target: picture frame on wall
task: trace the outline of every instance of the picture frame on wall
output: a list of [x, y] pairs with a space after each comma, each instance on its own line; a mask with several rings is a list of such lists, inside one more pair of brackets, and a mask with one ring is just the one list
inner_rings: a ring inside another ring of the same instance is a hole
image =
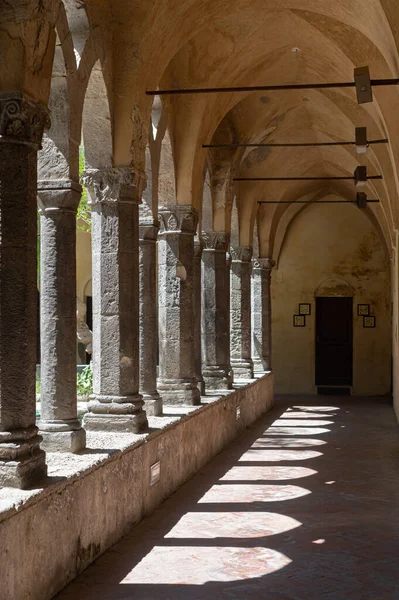
[[299, 314], [293, 316], [293, 326], [296, 327], [305, 327], [306, 322], [305, 315]]
[[358, 316], [368, 316], [370, 313], [370, 305], [368, 304], [358, 304]]
[[303, 304], [299, 304], [299, 314], [308, 316], [311, 315], [311, 304], [309, 303], [305, 303]]
[[366, 328], [375, 328], [376, 326], [376, 319], [374, 315], [368, 315], [363, 317], [363, 327]]

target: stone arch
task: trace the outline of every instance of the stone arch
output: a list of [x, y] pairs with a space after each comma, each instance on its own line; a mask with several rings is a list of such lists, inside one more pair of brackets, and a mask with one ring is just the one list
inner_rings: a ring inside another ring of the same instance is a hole
[[348, 282], [343, 279], [339, 278], [329, 278], [322, 281], [315, 291], [315, 297], [354, 297], [356, 293], [352, 286]]

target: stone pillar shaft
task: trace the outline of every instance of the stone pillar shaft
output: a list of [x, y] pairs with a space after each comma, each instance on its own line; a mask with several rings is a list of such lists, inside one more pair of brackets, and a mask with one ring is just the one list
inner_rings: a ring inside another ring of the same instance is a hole
[[162, 400], [157, 390], [157, 365], [158, 343], [158, 321], [157, 298], [157, 237], [160, 224], [156, 221], [140, 220], [139, 262], [140, 266], [140, 287], [139, 291], [140, 301], [140, 392], [145, 403], [146, 414], [156, 416], [162, 414]]
[[46, 476], [45, 454], [40, 448], [41, 437], [35, 424], [36, 395], [35, 389], [37, 325], [37, 151], [40, 144], [44, 127], [49, 125], [47, 109], [17, 93], [0, 94], [0, 366], [0, 487], [7, 486], [25, 488], [36, 484]]
[[41, 321], [41, 416], [39, 427], [43, 440], [43, 447], [49, 451], [69, 451], [76, 452], [85, 448], [85, 432], [77, 419], [76, 362], [76, 214], [81, 194], [81, 187], [68, 180], [40, 181], [38, 194], [40, 205], [41, 241], [41, 282], [40, 287]]
[[253, 260], [252, 273], [252, 354], [254, 365], [254, 372], [261, 372], [268, 371], [272, 369], [271, 356], [271, 270], [275, 262], [268, 258], [257, 258]]
[[139, 258], [138, 204], [141, 197], [141, 178], [128, 168], [85, 171], [83, 182], [88, 188], [92, 210], [92, 239], [93, 265], [92, 270], [93, 292], [93, 398], [89, 404], [89, 410], [84, 419], [85, 429], [139, 432], [148, 426], [142, 398], [139, 392]]
[[253, 363], [251, 357], [251, 264], [252, 248], [239, 246], [235, 248], [231, 248], [232, 261], [231, 272], [231, 299], [230, 322], [231, 341], [230, 345], [231, 351], [231, 362], [234, 374], [234, 379], [245, 379], [253, 377]]
[[202, 324], [203, 374], [206, 386], [212, 389], [230, 389], [232, 385], [231, 368], [230, 364], [229, 295], [228, 271], [226, 263], [226, 254], [229, 242], [229, 235], [224, 232], [203, 232], [204, 248], [203, 252], [202, 289], [203, 307]]
[[197, 221], [197, 213], [193, 207], [185, 205], [174, 205], [159, 208], [159, 217], [161, 228], [159, 236], [159, 336], [160, 358], [158, 388], [162, 395], [165, 404], [183, 404], [194, 405], [200, 403], [200, 394], [195, 376], [194, 323], [194, 237]]
[[201, 238], [195, 238], [194, 243], [194, 339], [195, 361], [195, 376], [197, 380], [199, 390], [201, 395], [205, 395], [205, 384], [202, 373], [202, 343], [201, 336], [202, 314], [202, 308], [201, 291], [202, 285], [201, 280], [202, 262], [203, 244]]

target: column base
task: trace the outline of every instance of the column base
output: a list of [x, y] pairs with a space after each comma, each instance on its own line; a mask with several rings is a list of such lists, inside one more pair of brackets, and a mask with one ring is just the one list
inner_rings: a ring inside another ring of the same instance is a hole
[[243, 360], [231, 359], [231, 365], [233, 370], [233, 374], [234, 380], [241, 379], [253, 379], [254, 369], [253, 365], [252, 360]]
[[158, 392], [149, 393], [141, 392], [144, 402], [145, 411], [148, 416], [158, 416], [162, 415], [163, 405], [163, 400], [161, 396], [160, 396]]
[[200, 405], [201, 401], [201, 396], [195, 379], [190, 380], [170, 379], [160, 379], [157, 386], [162, 395], [164, 405], [186, 405], [190, 406], [195, 405]]
[[51, 431], [39, 430], [43, 439], [42, 448], [47, 452], [66, 452], [77, 453], [85, 449], [86, 445], [86, 432], [81, 426], [79, 429], [66, 431]]
[[254, 373], [258, 373], [263, 372], [261, 373], [267, 372], [271, 370], [268, 366], [266, 360], [262, 360], [260, 359], [258, 360], [254, 360], [253, 363], [253, 369]]
[[40, 445], [42, 438], [38, 433], [37, 427], [33, 426], [23, 430], [15, 430], [8, 432], [0, 432], [0, 487], [13, 487], [21, 489], [26, 489], [43, 482], [47, 474], [47, 466], [45, 462], [45, 452], [41, 450]]
[[197, 387], [199, 391], [200, 395], [200, 396], [204, 396], [206, 392], [205, 382], [203, 378], [197, 378]]
[[205, 382], [206, 388], [213, 390], [228, 389], [232, 389], [232, 383], [233, 379], [229, 367], [211, 366], [207, 366], [203, 368], [203, 375]]
[[132, 396], [113, 396], [97, 395], [90, 401], [88, 406], [89, 412], [84, 415], [83, 422], [83, 426], [86, 430], [97, 431], [110, 431], [132, 433], [140, 433], [144, 431], [148, 428], [148, 423], [146, 413], [142, 408], [144, 403], [141, 394]]

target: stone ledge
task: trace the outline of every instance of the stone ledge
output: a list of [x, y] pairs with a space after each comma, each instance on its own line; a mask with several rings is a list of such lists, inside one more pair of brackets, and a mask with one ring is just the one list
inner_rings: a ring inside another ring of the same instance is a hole
[[[273, 405], [273, 376], [269, 373], [232, 392], [203, 397], [201, 406], [165, 406], [163, 417], [149, 417], [150, 432], [142, 434], [87, 433], [87, 449], [79, 454], [49, 453], [47, 457], [49, 479], [43, 488], [29, 491], [6, 488], [0, 489], [0, 578], [5, 597], [10, 599], [47, 600], [84, 570], [94, 559], [106, 550], [228, 444], [244, 427], [249, 426]], [[150, 466], [159, 459], [161, 463], [161, 473], [159, 482], [150, 487]], [[237, 420], [236, 408], [240, 404], [240, 416]]]

